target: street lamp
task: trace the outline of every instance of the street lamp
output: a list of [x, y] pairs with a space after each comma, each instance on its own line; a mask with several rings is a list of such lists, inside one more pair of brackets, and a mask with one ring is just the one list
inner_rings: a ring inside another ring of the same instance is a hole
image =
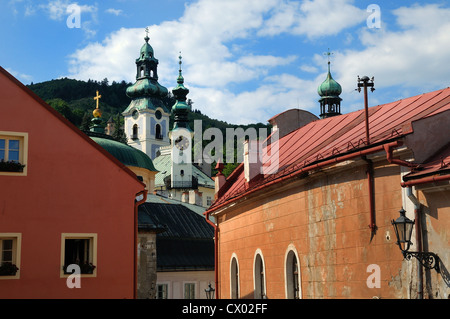
[[211, 287], [211, 283], [210, 282], [207, 289], [205, 289], [205, 291], [207, 299], [214, 299], [214, 297], [215, 289]]
[[397, 239], [397, 244], [402, 252], [403, 255], [406, 260], [410, 260], [414, 256], [422, 265], [428, 269], [435, 269], [438, 273], [440, 272], [439, 265], [439, 257], [435, 254], [431, 252], [412, 252], [408, 251], [412, 244], [411, 240], [411, 236], [414, 224], [414, 222], [405, 216], [406, 211], [402, 208], [399, 212], [400, 212], [400, 217], [395, 220], [396, 221], [392, 220], [392, 224], [394, 228]]

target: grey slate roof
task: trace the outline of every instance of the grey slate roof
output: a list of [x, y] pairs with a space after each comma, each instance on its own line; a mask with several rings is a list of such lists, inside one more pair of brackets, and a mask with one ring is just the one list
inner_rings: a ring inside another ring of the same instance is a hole
[[149, 230], [154, 229], [157, 233], [156, 241], [157, 251], [157, 267], [158, 271], [192, 270], [214, 270], [214, 230], [212, 226], [207, 223], [204, 217], [194, 212], [182, 204], [170, 204], [146, 202], [140, 205], [138, 211], [138, 226], [140, 230], [145, 229]]

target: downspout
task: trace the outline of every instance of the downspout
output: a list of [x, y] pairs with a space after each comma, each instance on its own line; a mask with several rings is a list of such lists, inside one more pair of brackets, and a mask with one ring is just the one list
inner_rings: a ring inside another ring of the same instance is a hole
[[[418, 247], [418, 253], [423, 251], [422, 243], [421, 210], [421, 204], [417, 198], [412, 191], [412, 186], [406, 188], [406, 192], [407, 196], [411, 201], [414, 205], [415, 224], [416, 230], [415, 234], [416, 236], [416, 242]], [[423, 268], [421, 264], [417, 262], [418, 282], [418, 299], [423, 299]]]
[[[137, 269], [138, 263], [137, 248], [138, 226], [138, 207], [147, 200], [147, 190], [144, 190], [137, 193], [135, 198], [134, 211], [134, 238], [133, 242], [134, 264], [134, 271], [133, 275], [134, 279], [133, 286], [133, 298], [137, 300], [137, 288], [138, 280]], [[142, 199], [138, 201], [137, 198], [141, 196], [143, 196], [143, 198]]]
[[[407, 187], [406, 192], [407, 196], [411, 201], [414, 205], [415, 224], [416, 230], [416, 240], [418, 247], [418, 252], [423, 252], [421, 233], [422, 235], [421, 218], [421, 205], [416, 196], [413, 194], [411, 185], [407, 185], [406, 183], [401, 183], [401, 187]], [[414, 168], [418, 166], [417, 164], [398, 159], [393, 158], [393, 148], [386, 145], [385, 148], [386, 153], [388, 162], [394, 164], [411, 168]], [[417, 288], [418, 292], [418, 299], [423, 299], [423, 269], [421, 264], [417, 262], [418, 284]]]
[[371, 234], [371, 239], [372, 239], [376, 232], [377, 228], [375, 218], [375, 200], [374, 195], [375, 197], [374, 190], [374, 177], [373, 162], [370, 160], [365, 157], [367, 156], [362, 156], [362, 159], [367, 162], [367, 169], [366, 171], [368, 184], [370, 212], [370, 222], [369, 227], [371, 230], [372, 236]]
[[215, 279], [216, 299], [219, 299], [218, 275], [218, 234], [219, 230], [218, 225], [214, 224], [209, 218], [210, 212], [206, 211], [208, 212], [204, 212], [207, 223], [211, 225], [214, 229], [214, 254], [215, 274]]

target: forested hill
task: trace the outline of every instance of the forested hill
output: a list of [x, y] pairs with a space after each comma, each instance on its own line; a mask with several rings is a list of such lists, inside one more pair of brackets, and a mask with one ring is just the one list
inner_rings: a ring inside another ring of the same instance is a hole
[[[129, 104], [131, 100], [126, 94], [126, 88], [132, 84], [124, 81], [110, 83], [106, 78], [100, 82], [91, 80], [85, 81], [66, 78], [59, 79], [33, 84], [26, 85], [40, 97], [78, 127], [82, 129], [88, 129], [92, 116], [92, 112], [96, 106], [96, 101], [93, 99], [97, 90], [101, 96], [99, 106], [103, 113], [102, 118], [106, 121], [111, 117], [116, 119], [126, 108]], [[212, 127], [219, 128], [224, 134], [227, 127], [235, 128], [239, 126], [222, 121], [213, 119], [203, 114], [198, 110], [193, 107], [190, 117], [191, 121], [198, 119], [202, 120], [202, 126], [203, 130]], [[169, 94], [163, 101], [169, 110], [175, 102], [170, 92]], [[257, 123], [245, 126], [240, 126], [244, 129], [249, 127], [262, 128], [268, 128], [269, 126], [262, 123]], [[191, 123], [191, 128], [194, 128], [193, 123]], [[188, 100], [189, 104], [194, 102]]]
[[[123, 126], [123, 118], [121, 114], [127, 107], [131, 100], [126, 94], [126, 88], [132, 84], [124, 81], [110, 83], [106, 78], [100, 82], [91, 80], [85, 81], [65, 78], [27, 85], [30, 89], [61, 114], [76, 126], [82, 130], [89, 130], [91, 124], [92, 112], [96, 106], [96, 101], [93, 99], [96, 95], [97, 90], [101, 96], [99, 107], [103, 113], [102, 117], [105, 122], [112, 118], [116, 125]], [[231, 124], [224, 121], [213, 119], [203, 114], [197, 109], [193, 107], [193, 101], [187, 100], [192, 107], [192, 111], [189, 115], [191, 129], [194, 129], [194, 120], [202, 120], [202, 126], [203, 132], [208, 128], [212, 127], [220, 129], [224, 138], [226, 135], [226, 128], [235, 128], [240, 127], [246, 131], [249, 127], [254, 127], [259, 134], [259, 128], [265, 128], [267, 133], [270, 134], [270, 125], [261, 123], [257, 123], [243, 126]], [[225, 168], [223, 172], [226, 176], [231, 173], [238, 164], [236, 160], [232, 163], [225, 163]], [[163, 101], [169, 111], [174, 104], [175, 100], [170, 91], [168, 95]], [[125, 142], [126, 138], [122, 129], [115, 132], [113, 137], [119, 141]], [[204, 148], [210, 141], [206, 140], [201, 140]], [[170, 118], [170, 127], [173, 127], [173, 114]], [[214, 164], [212, 164], [213, 172], [215, 174]], [[225, 138], [224, 141], [224, 150], [225, 148]]]

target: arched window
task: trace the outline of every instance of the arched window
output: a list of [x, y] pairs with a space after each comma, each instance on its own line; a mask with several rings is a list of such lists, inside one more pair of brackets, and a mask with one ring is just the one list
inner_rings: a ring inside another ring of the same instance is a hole
[[155, 129], [155, 138], [158, 139], [163, 139], [163, 137], [161, 133], [161, 126], [160, 124], [156, 124]]
[[144, 77], [144, 76], [145, 72], [144, 74], [145, 70], [144, 67], [141, 67], [140, 70], [140, 77]]
[[230, 298], [233, 299], [238, 299], [239, 297], [239, 268], [237, 259], [235, 255], [234, 255], [231, 260], [230, 269]]
[[133, 125], [132, 135], [132, 139], [138, 139], [138, 125], [136, 124]]
[[254, 298], [257, 299], [265, 299], [266, 297], [265, 276], [265, 271], [264, 262], [262, 256], [260, 252], [257, 252], [255, 256], [254, 263]]
[[300, 274], [298, 260], [296, 254], [294, 250], [289, 250], [286, 257], [286, 267], [285, 271], [286, 287], [286, 297], [289, 299], [301, 299], [300, 292]]

